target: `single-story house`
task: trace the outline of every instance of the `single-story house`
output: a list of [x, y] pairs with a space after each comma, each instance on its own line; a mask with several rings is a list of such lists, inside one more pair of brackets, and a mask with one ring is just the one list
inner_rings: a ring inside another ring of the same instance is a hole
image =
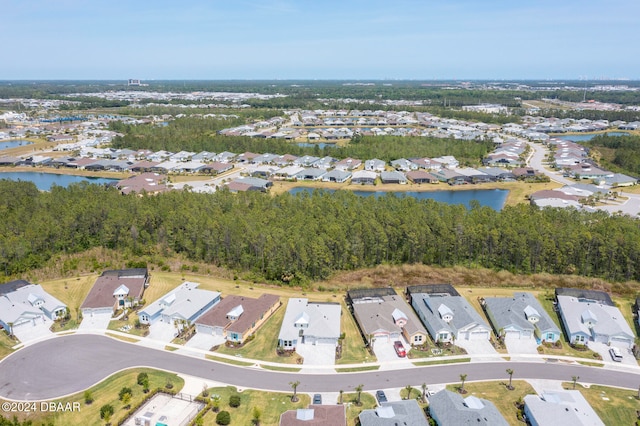
[[327, 173], [326, 170], [318, 168], [313, 167], [309, 167], [304, 169], [296, 174], [294, 178], [301, 180], [309, 180], [314, 181], [321, 180], [323, 176]]
[[332, 303], [309, 302], [307, 298], [290, 298], [288, 302], [283, 321], [278, 338], [278, 346], [286, 350], [295, 350], [298, 344], [329, 344], [336, 346], [340, 336], [341, 308], [340, 304]]
[[253, 177], [241, 177], [236, 179], [229, 183], [229, 189], [233, 191], [234, 186], [230, 184], [239, 184], [246, 187], [246, 190], [251, 190], [255, 191], [266, 192], [273, 184], [271, 181], [259, 178]]
[[535, 338], [539, 341], [554, 343], [561, 338], [561, 331], [537, 300], [530, 292], [517, 292], [511, 297], [496, 297], [484, 299], [483, 306], [496, 334], [505, 338], [530, 339]]
[[141, 299], [145, 289], [148, 286], [150, 277], [147, 268], [133, 268], [135, 269], [115, 270], [104, 271], [94, 284], [80, 307], [82, 312], [83, 316], [91, 316], [95, 313], [111, 313], [117, 309], [128, 307], [138, 304]]
[[384, 184], [407, 184], [407, 179], [403, 172], [396, 171], [383, 171], [381, 174], [381, 182]]
[[544, 391], [541, 396], [535, 395], [526, 395], [524, 398], [524, 413], [529, 423], [533, 426], [551, 426], [560, 425], [583, 426], [603, 426], [605, 425], [590, 405], [578, 390], [555, 390], [551, 391]]
[[289, 410], [281, 414], [280, 419], [279, 426], [346, 426], [346, 405], [310, 405], [305, 409]]
[[412, 182], [416, 184], [420, 184], [425, 183], [432, 184], [440, 182], [437, 178], [430, 173], [422, 170], [412, 170], [407, 173], [407, 178]]
[[392, 341], [399, 340], [402, 334], [411, 346], [426, 344], [427, 336], [426, 330], [412, 309], [401, 296], [397, 295], [393, 289], [361, 289], [348, 291], [348, 299], [355, 318], [365, 340], [371, 345], [373, 339]]
[[220, 293], [215, 291], [203, 290], [198, 289], [199, 283], [191, 282], [185, 282], [159, 299], [148, 305], [138, 312], [139, 319], [142, 324], [152, 324], [158, 320], [168, 324], [174, 324], [180, 326], [185, 322], [191, 324], [220, 301]]
[[455, 340], [489, 340], [491, 335], [491, 329], [476, 310], [461, 296], [453, 296], [445, 294], [412, 293], [411, 299], [413, 308], [435, 342], [449, 343]]
[[617, 307], [605, 304], [600, 301], [591, 299], [558, 294], [556, 298], [560, 314], [568, 340], [573, 344], [586, 344], [590, 341], [599, 342], [627, 349], [633, 347], [635, 335]]
[[[56, 320], [65, 316], [67, 310], [67, 306], [59, 300], [48, 293], [39, 285], [31, 284], [21, 286], [8, 286], [2, 289], [3, 294], [0, 297], [0, 327], [12, 333], [18, 327], [32, 325], [44, 322], [46, 317], [50, 320]], [[17, 282], [21, 285], [24, 281], [21, 280]], [[14, 287], [13, 291], [5, 291], [10, 289]]]
[[362, 411], [359, 415], [360, 426], [396, 426], [400, 425], [423, 426], [428, 426], [429, 424], [422, 410], [415, 399], [410, 400], [405, 400], [389, 402], [384, 402], [379, 406], [374, 409], [367, 409]]
[[122, 194], [137, 193], [158, 194], [167, 191], [168, 187], [164, 183], [166, 176], [151, 172], [147, 172], [139, 175], [132, 176], [128, 178], [121, 180], [116, 183], [116, 187], [120, 190]]
[[458, 425], [498, 426], [506, 426], [509, 424], [492, 402], [472, 395], [464, 398], [460, 394], [445, 389], [436, 393], [428, 398], [429, 402], [429, 414], [438, 426]]
[[352, 173], [351, 184], [362, 184], [373, 185], [378, 175], [377, 173], [373, 171], [363, 170], [359, 170]]
[[247, 297], [231, 295], [224, 298], [210, 310], [197, 319], [195, 323], [197, 332], [225, 337], [227, 341], [242, 343], [258, 329], [278, 308], [281, 304], [278, 296], [267, 294], [263, 294], [257, 299]]
[[345, 183], [352, 175], [351, 172], [343, 170], [333, 169], [335, 170], [330, 171], [322, 176], [322, 181], [327, 182]]
[[375, 171], [380, 172], [384, 171], [386, 166], [386, 162], [382, 160], [378, 159], [371, 159], [365, 161], [365, 165], [364, 169], [368, 171]]

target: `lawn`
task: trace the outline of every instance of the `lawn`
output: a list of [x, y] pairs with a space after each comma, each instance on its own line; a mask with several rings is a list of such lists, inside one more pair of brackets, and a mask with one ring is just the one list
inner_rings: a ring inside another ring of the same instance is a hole
[[15, 341], [11, 340], [7, 334], [3, 331], [0, 331], [0, 359], [1, 359], [13, 352], [12, 347], [20, 342], [16, 340]]
[[64, 303], [69, 307], [72, 319], [78, 320], [79, 308], [86, 297], [98, 276], [93, 274], [79, 277], [73, 277], [49, 281], [45, 281], [40, 283], [44, 290]]
[[[636, 410], [640, 409], [640, 403], [637, 398], [637, 391], [636, 391], [592, 385], [588, 389], [578, 385], [577, 388], [606, 425], [633, 425], [637, 420]], [[572, 389], [572, 383], [567, 382], [562, 384], [565, 389]]]
[[347, 425], [352, 425], [356, 424], [356, 420], [361, 412], [366, 409], [374, 409], [377, 405], [375, 398], [371, 394], [363, 392], [361, 394], [361, 398], [360, 398], [362, 405], [358, 407], [355, 403], [357, 400], [357, 393], [343, 393], [343, 403], [347, 405], [346, 411], [347, 421]]
[[[529, 394], [535, 394], [534, 390], [526, 381], [513, 381], [512, 385], [516, 388], [512, 391], [507, 390], [506, 385], [509, 377], [505, 374], [505, 382], [493, 382], [465, 383], [465, 389], [468, 393], [464, 395], [464, 397], [472, 395], [484, 399], [491, 401], [505, 418], [510, 425], [520, 425], [524, 424], [517, 419], [517, 414], [518, 410], [515, 404], [520, 399]], [[459, 384], [447, 385], [447, 389], [456, 392]]]
[[219, 346], [216, 352], [224, 354], [238, 356], [245, 358], [289, 364], [296, 364], [301, 357], [295, 353], [291, 356], [278, 356], [276, 349], [280, 327], [284, 317], [286, 306], [283, 305], [265, 322], [255, 335], [255, 339], [247, 343], [243, 347], [237, 348], [231, 348], [224, 345]]
[[90, 391], [94, 399], [93, 403], [89, 405], [84, 404], [84, 391], [69, 397], [54, 401], [56, 402], [69, 403], [80, 402], [80, 411], [62, 412], [50, 414], [38, 412], [35, 416], [21, 418], [21, 420], [31, 420], [36, 424], [51, 422], [56, 425], [105, 425], [104, 421], [100, 419], [100, 408], [106, 404], [112, 405], [116, 410], [110, 422], [114, 425], [124, 418], [127, 412], [124, 408], [124, 404], [118, 399], [118, 392], [124, 387], [131, 387], [133, 394], [130, 403], [133, 407], [145, 398], [140, 385], [137, 385], [137, 375], [141, 372], [147, 372], [149, 379], [150, 389], [164, 388], [169, 380], [173, 383], [175, 390], [180, 390], [185, 382], [175, 374], [148, 369], [135, 369], [122, 372], [110, 377], [101, 383], [91, 388]]
[[[292, 393], [282, 393], [262, 392], [250, 390], [245, 390], [239, 393], [235, 387], [221, 387], [208, 389], [210, 396], [216, 395], [220, 395], [220, 411], [228, 411], [231, 416], [231, 425], [252, 425], [254, 407], [258, 407], [261, 412], [261, 417], [260, 424], [263, 426], [274, 425], [278, 425], [281, 414], [286, 411], [301, 408], [306, 408], [310, 402], [309, 395], [298, 393], [299, 400], [296, 404], [291, 402], [291, 397]], [[204, 415], [204, 425], [215, 425], [216, 412], [210, 411]], [[241, 403], [239, 407], [235, 408], [229, 407], [229, 397], [233, 395], [239, 395], [241, 399]]]
[[341, 302], [342, 307], [341, 332], [344, 333], [345, 337], [342, 342], [342, 355], [340, 359], [336, 361], [336, 364], [354, 364], [368, 362], [376, 362], [377, 360], [376, 356], [370, 354], [366, 348], [362, 337], [360, 333], [354, 318], [349, 311], [344, 301]]

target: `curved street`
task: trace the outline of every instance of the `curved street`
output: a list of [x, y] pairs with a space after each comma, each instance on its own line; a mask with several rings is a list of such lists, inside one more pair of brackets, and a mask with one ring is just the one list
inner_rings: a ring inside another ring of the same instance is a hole
[[291, 390], [290, 381], [301, 381], [298, 390], [302, 392], [336, 392], [340, 390], [350, 391], [362, 383], [366, 391], [383, 388], [402, 387], [408, 385], [454, 383], [459, 381], [460, 374], [467, 374], [468, 381], [505, 380], [507, 367], [514, 370], [516, 379], [541, 379], [571, 381], [572, 376], [580, 376], [579, 382], [637, 389], [640, 382], [640, 373], [634, 371], [616, 370], [555, 362], [511, 362], [507, 361], [437, 365], [397, 370], [323, 374], [279, 372], [253, 367], [240, 367], [131, 344], [103, 336], [86, 334], [63, 336], [39, 342], [19, 350], [0, 361], [0, 398], [18, 401], [33, 401], [54, 399], [85, 390], [120, 370], [136, 367], [147, 367], [170, 371], [246, 388], [287, 392]]

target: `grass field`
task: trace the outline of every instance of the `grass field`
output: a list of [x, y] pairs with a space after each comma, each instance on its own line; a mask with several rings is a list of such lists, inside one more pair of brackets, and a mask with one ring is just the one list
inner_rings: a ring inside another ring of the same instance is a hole
[[0, 359], [1, 359], [13, 352], [12, 347], [20, 342], [18, 341], [12, 341], [4, 331], [0, 331]]
[[[231, 416], [231, 425], [252, 425], [253, 411], [254, 407], [258, 407], [261, 412], [261, 417], [260, 424], [263, 426], [278, 425], [281, 414], [286, 411], [301, 408], [306, 408], [310, 402], [309, 396], [298, 392], [299, 401], [295, 403], [290, 402], [292, 393], [280, 393], [262, 392], [247, 390], [240, 392], [234, 387], [209, 388], [210, 397], [216, 395], [220, 396], [220, 411], [228, 411]], [[215, 425], [216, 412], [210, 411], [204, 415], [204, 425]], [[239, 407], [233, 408], [229, 406], [229, 397], [233, 395], [239, 395], [241, 399], [241, 403]]]
[[[637, 391], [636, 391], [592, 385], [588, 388], [578, 386], [577, 388], [606, 425], [631, 425], [636, 424], [637, 418], [636, 410], [640, 409], [640, 402], [637, 398]], [[572, 389], [572, 383], [567, 382], [562, 384], [565, 389]]]
[[[525, 381], [513, 381], [512, 384], [515, 388], [512, 392], [506, 388], [506, 379], [504, 382], [465, 383], [465, 389], [468, 393], [463, 396], [466, 397], [471, 395], [491, 401], [505, 418], [510, 425], [520, 425], [524, 424], [517, 419], [517, 409], [515, 403], [526, 395], [535, 393], [534, 389]], [[456, 392], [459, 384], [447, 385], [448, 390]]]
[[64, 303], [69, 307], [72, 318], [78, 319], [79, 308], [86, 297], [98, 276], [97, 274], [79, 276], [49, 281], [44, 281], [40, 283], [44, 290]]
[[336, 361], [336, 364], [354, 364], [364, 362], [373, 362], [377, 361], [376, 355], [371, 355], [365, 347], [365, 345], [354, 318], [349, 311], [343, 299], [341, 302], [342, 307], [341, 328], [342, 333], [344, 333], [345, 338], [342, 342], [342, 357]]
[[377, 405], [375, 398], [371, 394], [363, 392], [361, 394], [360, 400], [362, 405], [358, 406], [355, 404], [357, 400], [357, 393], [343, 393], [343, 403], [347, 405], [346, 411], [347, 421], [347, 425], [353, 425], [357, 424], [356, 420], [361, 412], [366, 409], [374, 409]]
[[127, 412], [124, 408], [124, 404], [118, 399], [118, 392], [124, 387], [131, 387], [133, 394], [130, 403], [133, 407], [145, 398], [141, 386], [137, 385], [137, 375], [141, 372], [146, 372], [149, 377], [150, 389], [164, 388], [168, 381], [172, 382], [175, 390], [181, 389], [185, 382], [175, 374], [149, 369], [134, 369], [119, 373], [107, 379], [101, 383], [91, 388], [90, 391], [94, 399], [93, 404], [85, 405], [83, 392], [56, 401], [64, 404], [76, 402], [80, 403], [80, 411], [60, 412], [52, 414], [39, 412], [34, 416], [19, 418], [21, 420], [31, 420], [36, 424], [51, 422], [55, 425], [105, 425], [104, 421], [100, 419], [100, 408], [106, 404], [113, 405], [115, 412], [110, 422], [114, 425], [124, 418]]

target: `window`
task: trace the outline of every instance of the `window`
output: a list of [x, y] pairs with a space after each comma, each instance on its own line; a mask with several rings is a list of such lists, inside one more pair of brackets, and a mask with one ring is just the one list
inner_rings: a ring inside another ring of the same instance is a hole
[[438, 341], [446, 340], [448, 337], [448, 333], [440, 333], [438, 336]]
[[417, 342], [421, 342], [423, 337], [422, 335], [417, 335], [416, 337], [415, 335], [414, 341]]
[[547, 333], [546, 339], [547, 341], [551, 341], [555, 338], [554, 337], [553, 333]]

